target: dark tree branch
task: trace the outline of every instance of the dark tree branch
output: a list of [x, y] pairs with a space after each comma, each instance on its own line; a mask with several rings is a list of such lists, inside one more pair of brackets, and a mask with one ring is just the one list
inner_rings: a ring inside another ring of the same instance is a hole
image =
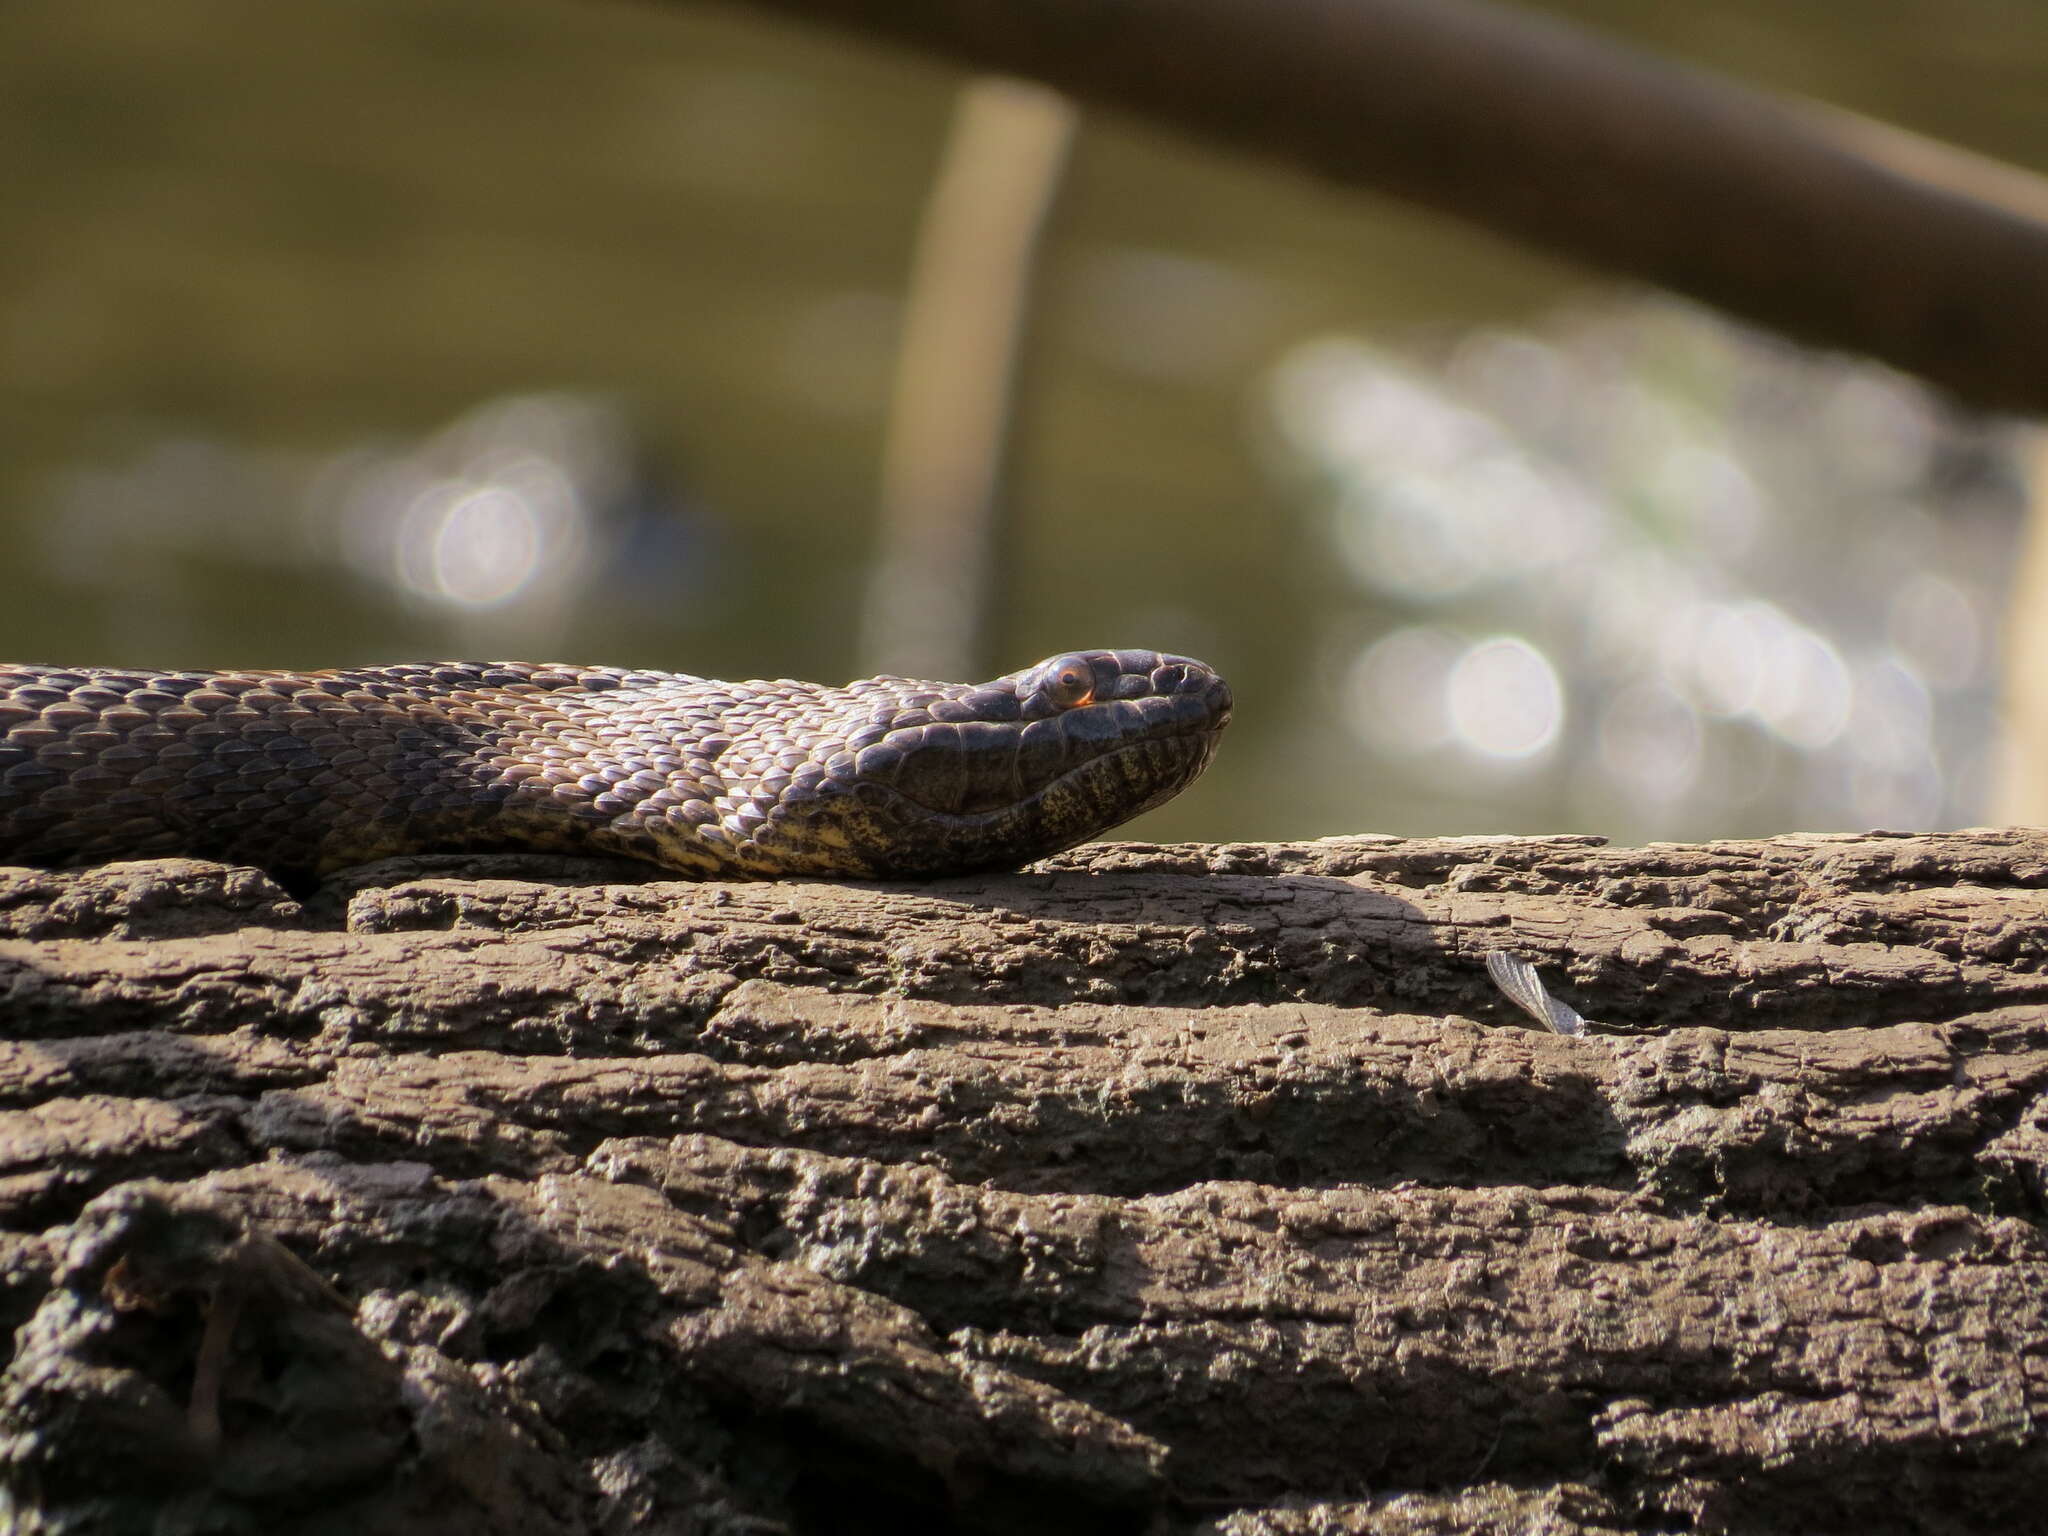
[[1816, 344], [1869, 353], [1990, 408], [2048, 410], [2048, 374], [2038, 363], [2048, 338], [2048, 202], [2030, 177], [1921, 140], [1794, 105], [1535, 16], [1464, 0], [894, 0], [758, 0], [784, 12], [859, 28], [988, 69], [1039, 79], [1081, 99], [1419, 202], [1547, 250], [1657, 283]]

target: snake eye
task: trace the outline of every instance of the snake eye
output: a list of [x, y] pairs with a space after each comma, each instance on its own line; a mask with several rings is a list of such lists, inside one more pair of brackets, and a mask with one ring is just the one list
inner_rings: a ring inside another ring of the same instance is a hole
[[1077, 657], [1065, 657], [1048, 666], [1044, 673], [1040, 688], [1049, 701], [1059, 709], [1070, 709], [1091, 703], [1094, 693], [1094, 674], [1092, 666], [1084, 659]]

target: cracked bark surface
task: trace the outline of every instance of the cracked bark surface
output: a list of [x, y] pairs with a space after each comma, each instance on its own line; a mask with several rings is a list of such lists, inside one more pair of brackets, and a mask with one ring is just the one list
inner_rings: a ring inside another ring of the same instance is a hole
[[[2048, 1396], [2048, 833], [2005, 831], [1606, 849], [1587, 839], [1337, 840], [1295, 845], [1095, 845], [1021, 874], [916, 886], [676, 884], [624, 865], [534, 857], [400, 860], [347, 873], [299, 900], [252, 871], [181, 861], [0, 874], [0, 1307], [16, 1342], [0, 1388], [0, 1526], [24, 1532], [1248, 1532], [1979, 1531], [2037, 1520]], [[1537, 1031], [1492, 991], [1479, 960], [1498, 946], [1523, 953], [1601, 1032], [1570, 1039]]]

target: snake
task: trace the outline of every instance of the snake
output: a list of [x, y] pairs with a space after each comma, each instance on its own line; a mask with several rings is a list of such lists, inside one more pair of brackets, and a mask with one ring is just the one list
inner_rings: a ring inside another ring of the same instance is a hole
[[60, 868], [176, 855], [256, 866], [288, 881], [314, 882], [340, 868], [403, 854], [532, 850], [622, 856], [694, 879], [845, 878], [911, 880], [1018, 867], [1095, 837], [1182, 791], [1206, 768], [1232, 709], [1228, 684], [1203, 662], [1142, 649], [1064, 652], [984, 684], [955, 684], [880, 675], [833, 687], [785, 679], [728, 682], [658, 671], [535, 663], [422, 663], [330, 670], [162, 671], [0, 664], [0, 862]]

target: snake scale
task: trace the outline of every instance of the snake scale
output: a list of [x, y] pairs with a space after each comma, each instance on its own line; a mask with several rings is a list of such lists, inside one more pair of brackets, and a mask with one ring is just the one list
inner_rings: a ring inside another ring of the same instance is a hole
[[694, 878], [921, 878], [1018, 865], [1089, 839], [1177, 794], [1204, 770], [1231, 710], [1228, 685], [1202, 662], [1147, 650], [1069, 652], [985, 684], [961, 685], [878, 676], [836, 688], [787, 680], [731, 683], [662, 672], [527, 663], [398, 665], [345, 670], [176, 672], [0, 665], [0, 862], [61, 866], [180, 854], [253, 864], [298, 881], [378, 857], [432, 851], [532, 849], [624, 855]]

